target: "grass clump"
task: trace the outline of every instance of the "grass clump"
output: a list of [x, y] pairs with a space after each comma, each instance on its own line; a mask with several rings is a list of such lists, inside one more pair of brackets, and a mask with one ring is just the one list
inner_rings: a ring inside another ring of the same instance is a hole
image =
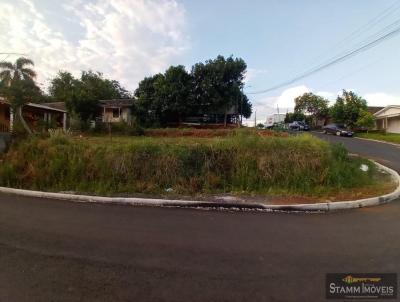
[[[240, 131], [225, 137], [198, 138], [180, 137], [118, 137], [110, 140], [105, 137], [75, 138], [65, 137], [54, 137], [46, 139], [32, 138], [13, 145], [9, 152], [3, 156], [0, 171], [0, 185], [49, 191], [71, 191], [109, 195], [136, 193], [163, 194], [168, 188], [179, 194], [224, 193], [246, 193], [267, 194], [283, 192], [297, 194], [318, 194], [344, 188], [358, 187], [370, 184], [375, 167], [368, 161], [361, 159], [351, 159], [342, 145], [333, 146], [310, 135], [291, 137], [264, 137], [252, 132]], [[370, 166], [369, 172], [362, 172], [359, 167], [363, 163]]]

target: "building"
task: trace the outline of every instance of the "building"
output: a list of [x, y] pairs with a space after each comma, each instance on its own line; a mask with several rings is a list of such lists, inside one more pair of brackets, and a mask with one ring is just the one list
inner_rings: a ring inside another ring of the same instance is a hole
[[134, 101], [133, 99], [114, 99], [110, 100], [100, 100], [99, 105], [102, 109], [102, 116], [101, 118], [102, 122], [112, 123], [123, 122], [130, 124], [132, 123], [132, 108]]
[[383, 130], [389, 133], [400, 133], [400, 105], [390, 105], [388, 106], [383, 108], [375, 113], [374, 114], [376, 121], [376, 128], [379, 130]]
[[[28, 103], [23, 106], [22, 111], [23, 116], [30, 128], [34, 130], [39, 128], [44, 125], [52, 125], [53, 127], [66, 129], [67, 125], [67, 114], [66, 110], [61, 109], [53, 108], [47, 105], [34, 103]], [[0, 97], [0, 132], [12, 132], [14, 124], [14, 114], [12, 109], [9, 103], [4, 99]]]

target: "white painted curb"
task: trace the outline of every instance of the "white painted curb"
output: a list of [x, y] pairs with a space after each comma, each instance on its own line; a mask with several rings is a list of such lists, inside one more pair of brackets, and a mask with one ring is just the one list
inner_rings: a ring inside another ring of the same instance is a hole
[[387, 167], [375, 162], [379, 169], [383, 170], [390, 174], [397, 185], [396, 190], [391, 193], [381, 196], [358, 200], [350, 201], [329, 202], [310, 204], [272, 205], [268, 205], [257, 203], [221, 203], [197, 201], [141, 198], [106, 197], [47, 192], [27, 190], [4, 187], [0, 187], [0, 193], [13, 194], [23, 196], [41, 198], [65, 200], [76, 202], [92, 203], [117, 204], [139, 206], [166, 206], [212, 208], [229, 208], [252, 209], [271, 211], [308, 211], [306, 212], [317, 211], [324, 212], [374, 206], [390, 202], [396, 199], [400, 198], [400, 175], [395, 171]]

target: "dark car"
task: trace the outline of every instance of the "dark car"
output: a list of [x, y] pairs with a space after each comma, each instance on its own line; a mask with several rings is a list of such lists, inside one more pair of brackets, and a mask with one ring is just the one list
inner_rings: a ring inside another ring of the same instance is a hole
[[309, 130], [309, 126], [304, 122], [300, 121], [294, 121], [288, 125], [290, 130], [307, 131]]
[[354, 133], [351, 131], [344, 129], [345, 128], [336, 124], [329, 124], [331, 125], [324, 126], [323, 129], [324, 133], [327, 134], [329, 133], [334, 134], [338, 136], [343, 136], [352, 137]]

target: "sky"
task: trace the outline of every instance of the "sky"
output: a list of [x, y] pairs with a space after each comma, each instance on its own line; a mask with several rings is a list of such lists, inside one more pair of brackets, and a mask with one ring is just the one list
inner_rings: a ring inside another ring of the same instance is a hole
[[[163, 71], [171, 65], [184, 65], [189, 71], [193, 64], [221, 55], [244, 58], [248, 66], [245, 91], [252, 102], [258, 121], [264, 121], [267, 115], [278, 112], [284, 113], [293, 109], [295, 97], [306, 92], [312, 92], [322, 95], [332, 102], [343, 89], [353, 90], [366, 99], [371, 106], [382, 106], [400, 103], [399, 73], [400, 69], [400, 34], [347, 60], [281, 88], [261, 94], [251, 94], [289, 80], [300, 74], [364, 43], [375, 34], [384, 32], [389, 24], [400, 25], [400, 0], [256, 0], [248, 1], [226, 0], [82, 0], [56, 1], [52, 0], [0, 0], [0, 52], [13, 52], [23, 54], [34, 60], [39, 84], [45, 89], [59, 70], [68, 70], [78, 77], [81, 70], [92, 70], [102, 72], [106, 77], [120, 81], [129, 91], [134, 91], [139, 81], [145, 77]], [[0, 55], [0, 60], [14, 61], [19, 55]], [[254, 121], [254, 114], [249, 120]]]

